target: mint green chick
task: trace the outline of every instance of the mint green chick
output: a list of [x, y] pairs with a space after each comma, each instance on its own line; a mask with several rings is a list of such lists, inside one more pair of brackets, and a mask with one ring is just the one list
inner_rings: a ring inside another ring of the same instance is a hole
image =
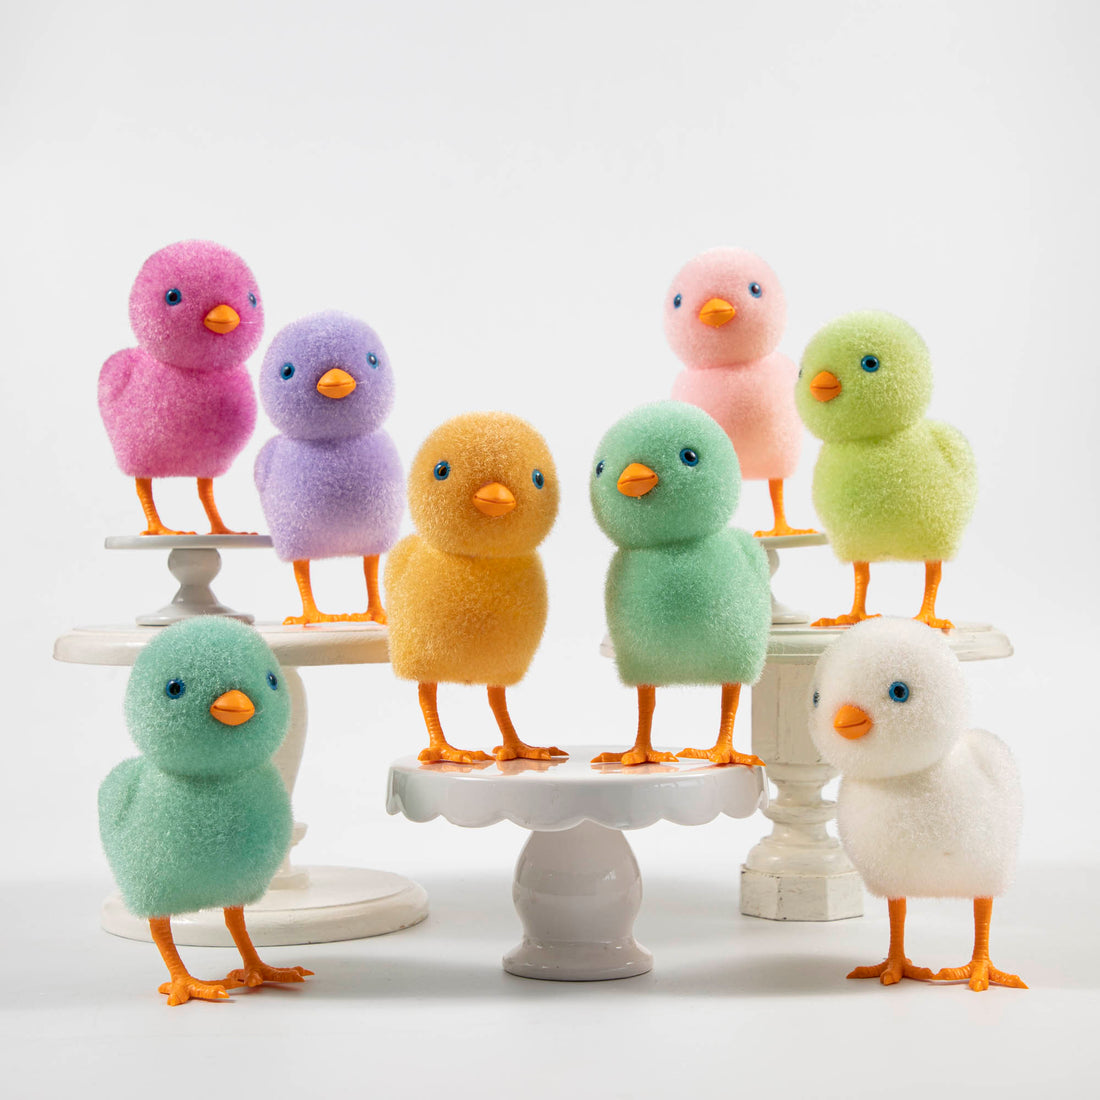
[[725, 431], [706, 412], [686, 403], [665, 401], [638, 408], [614, 425], [599, 444], [590, 483], [590, 496], [597, 523], [619, 548], [611, 561], [605, 588], [606, 615], [621, 680], [638, 690], [639, 722], [636, 744], [626, 753], [604, 753], [593, 762], [633, 764], [673, 760], [675, 756], [652, 749], [651, 730], [656, 685], [722, 684], [722, 706], [718, 740], [712, 749], [686, 749], [678, 755], [723, 763], [762, 764], [758, 757], [733, 751], [732, 736], [741, 684], [754, 682], [762, 673], [771, 623], [769, 570], [763, 549], [745, 530], [727, 527], [739, 500], [741, 479], [738, 459]]
[[[300, 981], [311, 972], [300, 968], [274, 968], [262, 964], [245, 929], [243, 907], [261, 898], [289, 846], [292, 824], [289, 795], [271, 759], [287, 732], [291, 705], [275, 655], [257, 632], [235, 620], [206, 615], [166, 627], [138, 654], [126, 689], [125, 712], [130, 735], [144, 755], [123, 761], [104, 779], [99, 792], [100, 833], [105, 852], [128, 909], [146, 920], [171, 976], [160, 989], [174, 1005], [191, 999], [224, 1000], [227, 988], [273, 981]], [[245, 966], [218, 982], [205, 982], [188, 974], [171, 937], [170, 915], [220, 906]]]
[[952, 426], [923, 418], [932, 394], [931, 360], [927, 347], [917, 332], [903, 319], [882, 311], [860, 311], [844, 315], [823, 327], [811, 340], [804, 353], [796, 387], [796, 405], [808, 429], [824, 442], [814, 471], [813, 500], [838, 559], [854, 563], [855, 596], [851, 613], [817, 621], [814, 626], [850, 625], [868, 617], [866, 601], [870, 562], [889, 560], [925, 561], [925, 593], [917, 619], [945, 631], [953, 624], [936, 616], [935, 603], [944, 561], [954, 557], [974, 507], [977, 485], [975, 462], [966, 439]]

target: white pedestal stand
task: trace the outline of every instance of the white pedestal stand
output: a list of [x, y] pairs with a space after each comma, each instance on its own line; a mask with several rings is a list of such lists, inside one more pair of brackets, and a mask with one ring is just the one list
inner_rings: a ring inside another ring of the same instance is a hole
[[507, 819], [531, 831], [516, 866], [512, 896], [524, 930], [523, 942], [503, 957], [504, 970], [522, 977], [567, 981], [605, 980], [639, 975], [652, 969], [652, 954], [633, 939], [633, 923], [641, 904], [642, 890], [639, 868], [622, 830], [642, 828], [662, 819], [686, 825], [706, 824], [720, 813], [745, 818], [767, 802], [762, 770], [692, 761], [624, 768], [620, 765], [592, 765], [588, 762], [604, 749], [597, 747], [567, 747], [571, 757], [563, 762], [518, 761], [472, 765], [420, 764], [414, 756], [401, 759], [390, 768], [387, 809], [420, 823], [441, 816], [455, 825], [480, 828]]
[[[863, 915], [863, 885], [839, 843], [825, 828], [835, 815], [835, 803], [822, 798], [822, 787], [837, 774], [819, 757], [807, 731], [808, 701], [816, 659], [842, 631], [806, 626], [773, 626], [764, 674], [752, 691], [752, 751], [766, 761], [768, 778], [776, 785], [777, 795], [763, 813], [773, 821], [773, 830], [749, 852], [741, 872], [741, 913], [776, 920], [824, 921]], [[987, 625], [964, 624], [946, 636], [961, 661], [1009, 657], [1013, 650], [1006, 635]]]
[[[366, 937], [391, 932], [417, 923], [427, 915], [427, 894], [418, 884], [390, 872], [341, 867], [292, 867], [288, 854], [265, 896], [247, 909], [249, 930], [255, 943], [262, 946], [302, 944]], [[307, 723], [306, 695], [297, 667], [323, 665], [381, 663], [388, 660], [387, 630], [374, 624], [336, 623], [305, 627], [262, 624], [257, 628], [278, 657], [291, 700], [292, 714], [289, 731], [274, 760], [291, 795], [304, 748]], [[83, 664], [127, 666], [158, 632], [157, 627], [110, 626], [77, 628], [57, 639], [53, 655], [60, 661]], [[178, 944], [198, 946], [233, 946], [219, 909], [173, 917], [173, 933]], [[148, 924], [128, 914], [117, 894], [105, 900], [101, 915], [103, 929], [126, 938], [149, 940]], [[304, 836], [306, 825], [295, 822], [292, 846]]]
[[787, 624], [808, 624], [810, 619], [807, 614], [790, 608], [776, 600], [774, 592], [775, 586], [775, 578], [780, 562], [778, 551], [784, 549], [828, 545], [828, 537], [823, 533], [761, 537], [756, 539], [764, 549], [768, 559], [771, 579], [772, 625]]

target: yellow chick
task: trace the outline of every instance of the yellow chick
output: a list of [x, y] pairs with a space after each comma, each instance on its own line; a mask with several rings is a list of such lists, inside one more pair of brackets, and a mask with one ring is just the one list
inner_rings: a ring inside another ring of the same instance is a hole
[[497, 760], [542, 759], [566, 755], [558, 749], [530, 746], [519, 740], [507, 710], [505, 688], [521, 681], [542, 638], [547, 612], [547, 587], [537, 548], [553, 525], [558, 509], [558, 485], [553, 461], [543, 438], [525, 421], [503, 412], [467, 413], [444, 423], [428, 437], [412, 463], [408, 483], [409, 508], [417, 533], [404, 538], [388, 555], [384, 578], [388, 599], [390, 660], [396, 676], [419, 682], [419, 700], [431, 742], [418, 759], [467, 763], [492, 759], [485, 752], [458, 750], [445, 740], [436, 705], [438, 682], [487, 684], [489, 702], [504, 742], [493, 751]]

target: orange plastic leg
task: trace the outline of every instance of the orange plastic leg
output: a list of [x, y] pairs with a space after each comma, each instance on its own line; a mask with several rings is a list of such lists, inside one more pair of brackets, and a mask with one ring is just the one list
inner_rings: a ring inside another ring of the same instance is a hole
[[903, 977], [918, 980], [933, 980], [933, 972], [927, 968], [914, 966], [904, 953], [904, 930], [906, 915], [906, 898], [888, 899], [890, 927], [890, 939], [887, 959], [882, 963], [875, 966], [863, 966], [855, 968], [846, 976], [850, 979], [878, 977], [883, 985], [897, 984]]
[[504, 761], [518, 759], [547, 760], [557, 757], [567, 757], [567, 753], [556, 747], [543, 748], [528, 745], [521, 741], [517, 735], [507, 709], [505, 687], [489, 685], [487, 689], [489, 703], [503, 738], [503, 743], [492, 751], [498, 761]]
[[211, 525], [211, 534], [254, 534], [254, 532], [240, 532], [229, 529], [224, 523], [221, 518], [214, 500], [213, 491], [213, 479], [207, 478], [197, 478], [198, 495]]
[[303, 625], [314, 623], [339, 621], [342, 617], [338, 615], [323, 613], [318, 610], [313, 598], [310, 575], [310, 560], [297, 560], [293, 562], [294, 573], [302, 601], [303, 609], [302, 616], [289, 616], [284, 619], [284, 625]]
[[442, 730], [437, 708], [437, 683], [419, 683], [418, 688], [419, 701], [430, 739], [430, 746], [420, 751], [418, 759], [423, 762], [447, 761], [457, 763], [470, 763], [493, 760], [491, 756], [479, 750], [473, 751], [460, 750], [450, 745], [446, 740]]
[[168, 995], [168, 1006], [182, 1004], [193, 998], [212, 1001], [229, 999], [223, 982], [210, 982], [195, 978], [186, 969], [175, 946], [171, 931], [170, 916], [149, 919], [151, 935], [169, 971], [170, 981], [159, 985], [159, 992]]
[[244, 963], [243, 968], [233, 970], [226, 977], [225, 982], [228, 987], [246, 986], [254, 988], [267, 982], [295, 983], [304, 981], [305, 977], [314, 975], [312, 971], [299, 966], [286, 968], [272, 967], [264, 964], [259, 957], [246, 929], [242, 907], [228, 907], [223, 910], [225, 922]]
[[194, 534], [194, 532], [182, 531], [168, 528], [161, 522], [153, 499], [151, 478], [136, 478], [135, 483], [137, 494], [141, 503], [147, 524], [147, 529], [140, 533], [144, 535], [173, 535]]
[[877, 615], [869, 615], [866, 610], [866, 595], [869, 582], [869, 562], [854, 562], [855, 588], [852, 611], [848, 614], [839, 616], [835, 618], [821, 618], [813, 623], [813, 627], [830, 627], [852, 625], [869, 618], [881, 617]]
[[955, 625], [949, 620], [937, 618], [935, 614], [935, 604], [942, 573], [942, 561], [925, 561], [925, 588], [920, 611], [914, 618], [934, 628], [949, 630]]
[[942, 969], [934, 975], [934, 980], [953, 981], [969, 979], [968, 983], [971, 990], [985, 991], [991, 983], [1008, 987], [1027, 989], [1027, 985], [1016, 975], [1000, 971], [992, 965], [989, 955], [989, 932], [992, 909], [992, 898], [974, 898], [975, 937], [971, 963], [963, 967]]
[[652, 719], [655, 707], [655, 685], [638, 685], [638, 729], [635, 743], [631, 750], [623, 753], [605, 752], [594, 758], [590, 763], [620, 763], [629, 766], [646, 763], [674, 762], [676, 758], [675, 754], [653, 750], [651, 743]]
[[769, 492], [773, 508], [774, 524], [772, 529], [767, 531], [755, 531], [755, 537], [771, 537], [789, 535], [816, 534], [816, 529], [797, 529], [790, 527], [785, 517], [784, 502], [784, 484], [783, 479], [769, 479]]
[[363, 565], [368, 594], [368, 608], [365, 612], [351, 614], [341, 617], [348, 621], [373, 621], [384, 625], [387, 621], [387, 617], [381, 601], [378, 582], [379, 560], [379, 555], [372, 555], [363, 557]]
[[692, 759], [708, 759], [717, 764], [737, 764], [751, 766], [763, 766], [765, 761], [752, 754], [743, 754], [733, 749], [732, 738], [741, 688], [739, 683], [722, 684], [721, 716], [719, 733], [716, 745], [709, 749], [686, 748], [677, 755], [681, 758]]

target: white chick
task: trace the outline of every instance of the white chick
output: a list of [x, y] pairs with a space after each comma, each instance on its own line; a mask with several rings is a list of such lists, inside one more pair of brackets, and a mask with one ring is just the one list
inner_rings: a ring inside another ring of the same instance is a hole
[[[855, 968], [848, 978], [879, 977], [886, 986], [904, 977], [943, 981], [967, 979], [972, 990], [984, 990], [991, 983], [1026, 989], [1019, 977], [993, 968], [987, 947], [993, 898], [1006, 890], [1014, 871], [1022, 814], [1022, 792], [1014, 758], [1006, 745], [990, 732], [966, 728], [968, 702], [961, 668], [942, 633], [908, 619], [875, 618], [851, 628], [824, 653], [815, 669], [809, 732], [821, 756], [841, 773], [837, 819], [843, 845], [871, 893], [888, 899], [891, 932], [888, 958], [880, 965]], [[976, 940], [969, 965], [933, 972], [913, 965], [904, 952], [905, 906], [907, 897], [973, 897]]]

